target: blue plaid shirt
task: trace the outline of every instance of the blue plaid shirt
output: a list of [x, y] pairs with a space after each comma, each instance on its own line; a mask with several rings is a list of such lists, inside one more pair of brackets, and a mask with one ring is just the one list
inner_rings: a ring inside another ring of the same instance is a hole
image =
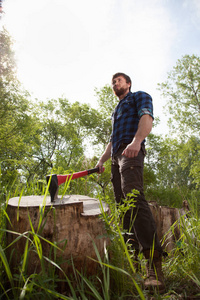
[[[130, 92], [126, 95], [124, 99], [120, 100], [118, 104], [115, 108], [112, 115], [112, 132], [110, 141], [112, 142], [112, 156], [116, 153], [122, 143], [130, 143], [133, 139], [137, 131], [140, 118], [145, 114], [149, 114], [153, 119], [153, 109], [152, 100], [151, 96], [144, 92], [139, 91], [134, 93]], [[144, 143], [145, 139], [143, 142]]]

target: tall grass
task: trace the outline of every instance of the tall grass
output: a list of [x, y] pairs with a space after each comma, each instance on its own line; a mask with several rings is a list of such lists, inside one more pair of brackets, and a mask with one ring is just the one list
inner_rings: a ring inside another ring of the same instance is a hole
[[[123, 299], [148, 299], [148, 293], [143, 290], [143, 281], [145, 277], [145, 259], [141, 253], [139, 257], [141, 266], [139, 271], [136, 272], [135, 265], [135, 254], [124, 240], [123, 223], [123, 217], [129, 207], [134, 205], [134, 201], [130, 200], [119, 206], [107, 199], [102, 199], [109, 204], [110, 210], [110, 214], [106, 214], [103, 209], [102, 200], [99, 196], [102, 209], [102, 213], [101, 217], [105, 224], [110, 243], [104, 247], [104, 257], [101, 257], [95, 244], [96, 243], [92, 243], [97, 257], [96, 261], [99, 265], [99, 270], [96, 276], [89, 278], [82, 273], [78, 272], [74, 266], [73, 280], [67, 276], [61, 266], [62, 260], [56, 253], [63, 250], [67, 247], [67, 243], [61, 248], [59, 243], [49, 241], [42, 236], [43, 229], [48, 215], [52, 208], [45, 210], [45, 199], [48, 189], [44, 190], [44, 201], [40, 211], [40, 216], [38, 227], [34, 228], [30, 216], [28, 216], [31, 230], [23, 233], [19, 233], [10, 230], [14, 237], [12, 243], [7, 245], [5, 239], [7, 231], [5, 222], [11, 222], [6, 211], [6, 202], [1, 201], [1, 221], [0, 236], [1, 240], [0, 249], [0, 287], [1, 291], [0, 295], [0, 299], [69, 299], [73, 300], [88, 299], [108, 300]], [[200, 292], [200, 223], [197, 204], [197, 200], [194, 198], [191, 211], [187, 218], [183, 216], [180, 220], [179, 224], [181, 235], [176, 247], [163, 262], [166, 285], [166, 294], [160, 295], [155, 290], [154, 299], [186, 299], [190, 296], [198, 295]], [[14, 254], [14, 250], [10, 252], [12, 257], [7, 256], [8, 249], [14, 246], [21, 239], [25, 239], [23, 253], [20, 259], [20, 263], [14, 270], [11, 265], [11, 259]], [[34, 252], [37, 256], [40, 263], [40, 271], [29, 273], [29, 256]], [[61, 280], [67, 287], [66, 292], [60, 292], [59, 287]], [[49, 256], [45, 257], [43, 250], [46, 244], [50, 248]], [[62, 273], [62, 279], [58, 276], [58, 272]], [[24, 193], [28, 193], [27, 186]], [[63, 189], [66, 193], [67, 186]], [[30, 190], [33, 190], [33, 185]]]
[[190, 212], [181, 217], [172, 227], [172, 232], [174, 226], [178, 226], [180, 231], [180, 238], [176, 242], [176, 246], [173, 250], [169, 255], [165, 262], [165, 277], [166, 275], [168, 289], [172, 291], [172, 293], [179, 295], [179, 300], [180, 296], [186, 299], [196, 296], [195, 300], [200, 298], [200, 232], [200, 223], [198, 206], [198, 199], [193, 198], [189, 200], [190, 206]]

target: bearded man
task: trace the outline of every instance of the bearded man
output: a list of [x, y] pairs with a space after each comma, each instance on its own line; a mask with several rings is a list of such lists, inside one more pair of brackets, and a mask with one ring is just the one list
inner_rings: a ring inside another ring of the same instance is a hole
[[112, 164], [111, 169], [111, 179], [113, 186], [115, 199], [118, 204], [122, 203], [129, 193], [136, 189], [139, 193], [134, 197], [135, 203], [135, 207], [131, 207], [125, 214], [123, 222], [124, 229], [127, 233], [125, 239], [135, 250], [136, 256], [141, 250], [148, 261], [147, 266], [147, 278], [144, 283], [146, 289], [153, 290], [157, 288], [161, 294], [165, 289], [163, 278], [162, 267], [162, 250], [160, 242], [157, 235], [155, 222], [148, 204], [145, 198], [143, 188], [143, 172], [145, 152], [145, 139], [151, 131], [153, 122], [153, 107], [151, 95], [141, 91], [131, 93], [131, 80], [129, 76], [123, 73], [116, 73], [112, 78], [112, 84], [113, 90], [119, 101], [112, 114], [112, 132], [110, 140], [104, 152], [97, 163], [97, 167], [99, 167], [100, 173], [103, 172], [103, 164], [111, 157]]

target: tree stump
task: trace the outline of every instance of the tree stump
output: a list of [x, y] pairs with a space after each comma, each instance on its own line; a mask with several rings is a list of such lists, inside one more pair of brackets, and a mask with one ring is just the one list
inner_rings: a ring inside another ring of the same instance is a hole
[[183, 206], [181, 209], [168, 207], [166, 206], [159, 206], [156, 202], [152, 201], [149, 204], [151, 210], [157, 226], [157, 232], [159, 240], [162, 242], [162, 246], [163, 250], [169, 252], [174, 249], [175, 246], [176, 248], [176, 242], [180, 237], [180, 218], [183, 217], [187, 218], [187, 214], [189, 211], [189, 207], [187, 201], [183, 201]]
[[[30, 238], [29, 247], [34, 241], [34, 232], [38, 234], [42, 247], [42, 255], [54, 261], [54, 257], [55, 249], [57, 258], [60, 262], [59, 265], [67, 276], [73, 274], [73, 262], [75, 269], [86, 272], [87, 276], [96, 274], [98, 265], [92, 259], [97, 259], [94, 243], [101, 257], [104, 255], [104, 242], [109, 243], [106, 233], [104, 222], [100, 218], [101, 213], [100, 204], [97, 199], [81, 195], [68, 195], [58, 199], [55, 203], [51, 203], [49, 195], [45, 200], [43, 196], [23, 196], [19, 202], [19, 197], [11, 198], [8, 202], [7, 211], [10, 221], [7, 226], [7, 247], [21, 234], [21, 238], [19, 239], [9, 247], [7, 253], [11, 257], [10, 266], [12, 271], [21, 264], [28, 236]], [[155, 202], [150, 202], [149, 204], [157, 226], [157, 231], [160, 241], [165, 237], [163, 245], [163, 249], [168, 252], [175, 248], [176, 240], [180, 237], [180, 232], [178, 222], [181, 216], [186, 215], [189, 209], [185, 204], [182, 209], [160, 206]], [[41, 265], [38, 253], [35, 251], [29, 251], [27, 274], [37, 273], [41, 271]], [[104, 212], [107, 213], [109, 209], [105, 203], [102, 203]], [[54, 248], [50, 243], [56, 243], [59, 249]], [[177, 223], [172, 232], [171, 226]], [[58, 276], [62, 277], [62, 272], [58, 272]], [[37, 248], [31, 247], [35, 250]]]
[[[20, 264], [25, 250], [26, 241], [28, 236], [35, 244], [33, 231], [43, 238], [40, 238], [42, 248], [42, 255], [53, 260], [54, 260], [55, 249], [57, 253], [57, 257], [61, 262], [60, 266], [67, 276], [73, 273], [72, 258], [75, 269], [82, 271], [86, 271], [87, 275], [92, 275], [96, 273], [98, 264], [89, 258], [97, 259], [93, 243], [94, 242], [99, 253], [102, 257], [104, 253], [104, 242], [107, 241], [106, 232], [103, 221], [99, 217], [101, 213], [100, 204], [97, 199], [79, 195], [70, 195], [58, 199], [55, 203], [51, 203], [49, 195], [44, 200], [44, 196], [23, 196], [19, 202], [19, 197], [12, 198], [8, 201], [7, 212], [12, 225], [8, 221], [7, 229], [24, 235], [8, 249], [8, 255], [11, 255], [11, 268], [12, 270]], [[37, 273], [41, 271], [41, 265], [39, 255], [34, 251], [29, 251], [27, 274]], [[11, 244], [16, 239], [17, 235], [11, 232], [7, 232], [7, 245]], [[62, 250], [58, 250], [46, 241], [53, 242]], [[108, 208], [105, 203], [102, 203], [104, 212], [108, 212]]]

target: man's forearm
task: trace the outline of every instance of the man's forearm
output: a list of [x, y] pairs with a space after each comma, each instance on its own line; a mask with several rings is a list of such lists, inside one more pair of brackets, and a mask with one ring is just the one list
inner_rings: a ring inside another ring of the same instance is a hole
[[104, 153], [103, 154], [99, 160], [99, 162], [100, 160], [102, 164], [108, 160], [111, 156], [111, 151], [112, 143], [110, 142], [107, 146]]
[[138, 125], [138, 129], [134, 137], [133, 141], [135, 140], [139, 142], [140, 143], [148, 136], [152, 129], [153, 120], [151, 116], [149, 115], [143, 115], [140, 120]]
[[107, 146], [103, 154], [100, 158], [96, 166], [97, 167], [99, 167], [99, 173], [102, 173], [103, 171], [103, 166], [104, 162], [106, 162], [111, 156], [111, 151], [112, 143], [110, 142]]

